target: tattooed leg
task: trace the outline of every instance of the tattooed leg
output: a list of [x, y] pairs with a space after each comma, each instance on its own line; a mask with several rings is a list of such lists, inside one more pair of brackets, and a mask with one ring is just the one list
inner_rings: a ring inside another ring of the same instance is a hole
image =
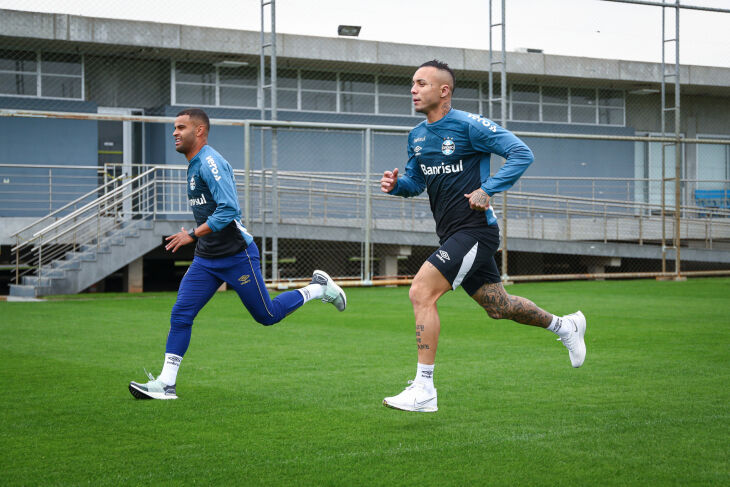
[[439, 298], [451, 288], [450, 284], [436, 268], [429, 262], [425, 262], [415, 277], [408, 293], [413, 306], [416, 326], [416, 335], [418, 351], [418, 363], [430, 365], [434, 363], [440, 330], [440, 320], [436, 304]]
[[535, 305], [532, 301], [522, 297], [507, 294], [502, 283], [486, 283], [471, 297], [482, 306], [490, 317], [494, 319], [509, 319], [522, 324], [546, 328], [550, 325], [553, 315]]

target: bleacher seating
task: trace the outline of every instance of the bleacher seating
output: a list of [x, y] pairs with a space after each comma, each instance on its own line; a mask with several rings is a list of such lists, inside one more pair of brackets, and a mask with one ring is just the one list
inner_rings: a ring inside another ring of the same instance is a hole
[[696, 205], [705, 208], [713, 208], [730, 209], [730, 190], [726, 189], [700, 190], [698, 188], [694, 193]]

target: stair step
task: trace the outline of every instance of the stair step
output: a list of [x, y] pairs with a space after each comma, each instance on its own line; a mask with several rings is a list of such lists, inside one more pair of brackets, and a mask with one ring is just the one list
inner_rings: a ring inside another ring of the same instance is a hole
[[125, 244], [125, 237], [121, 235], [114, 235], [116, 236], [109, 237], [103, 241], [102, 246], [106, 246], [111, 245], [121, 246]]
[[29, 297], [36, 298], [36, 287], [31, 285], [27, 285], [21, 284], [23, 285], [10, 284], [10, 290], [9, 295], [16, 297]]
[[22, 276], [22, 282], [24, 285], [28, 285], [32, 286], [37, 287], [39, 284], [43, 286], [47, 286], [51, 285], [51, 279], [53, 278], [47, 277], [43, 277], [39, 278], [36, 276]]
[[44, 266], [41, 272], [42, 277], [57, 278], [61, 278], [65, 277], [65, 270], [63, 269], [55, 268]]
[[141, 229], [153, 229], [154, 225], [153, 221], [149, 220], [136, 220], [134, 224], [135, 227]]
[[[80, 270], [80, 264], [78, 260], [68, 260], [57, 260], [52, 263], [53, 268], [57, 269], [61, 269], [65, 271], [70, 270]], [[68, 259], [68, 257], [65, 258]]]
[[118, 234], [120, 235], [127, 238], [136, 238], [140, 236], [140, 231], [136, 228], [128, 228], [123, 230]]

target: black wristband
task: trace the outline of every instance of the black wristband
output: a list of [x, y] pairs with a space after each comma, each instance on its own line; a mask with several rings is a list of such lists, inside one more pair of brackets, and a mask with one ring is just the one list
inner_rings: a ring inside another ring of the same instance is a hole
[[198, 238], [195, 234], [195, 227], [188, 232], [188, 234], [193, 240], [195, 243], [198, 239]]

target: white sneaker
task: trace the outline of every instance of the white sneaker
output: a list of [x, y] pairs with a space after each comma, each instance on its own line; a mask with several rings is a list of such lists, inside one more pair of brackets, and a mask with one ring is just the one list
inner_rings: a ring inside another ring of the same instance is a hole
[[145, 371], [151, 381], [143, 384], [132, 381], [129, 385], [129, 391], [136, 399], [153, 399], [166, 400], [177, 399], [176, 390], [175, 385], [168, 385], [157, 379], [155, 379], [153, 375]]
[[426, 412], [435, 412], [438, 410], [437, 405], [437, 390], [434, 388], [429, 388], [424, 384], [419, 382], [409, 381], [409, 386], [402, 392], [396, 396], [384, 398], [383, 403], [386, 407], [407, 411]]
[[563, 327], [567, 327], [569, 331], [567, 335], [562, 337], [558, 338], [568, 350], [572, 366], [576, 368], [580, 367], [584, 362], [586, 354], [586, 349], [584, 337], [587, 323], [585, 317], [580, 310], [575, 313], [563, 316], [561, 320], [564, 320]]
[[321, 284], [324, 288], [324, 292], [321, 300], [326, 303], [332, 303], [338, 311], [344, 311], [346, 307], [346, 296], [343, 290], [331, 278], [328, 274], [320, 270], [315, 270], [310, 284]]

